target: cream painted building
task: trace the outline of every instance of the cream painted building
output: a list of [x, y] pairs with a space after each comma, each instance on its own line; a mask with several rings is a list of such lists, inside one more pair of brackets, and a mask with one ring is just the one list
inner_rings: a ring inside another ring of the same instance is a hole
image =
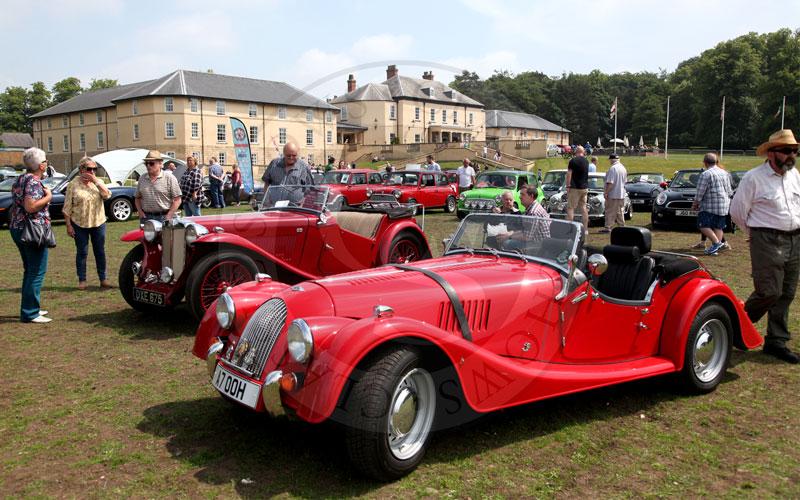
[[338, 133], [339, 142], [346, 144], [401, 144], [484, 141], [485, 135], [485, 114], [482, 104], [435, 80], [432, 72], [425, 72], [422, 79], [400, 76], [394, 64], [387, 67], [387, 79], [381, 83], [371, 83], [358, 87], [352, 73], [347, 82], [347, 93], [330, 101], [340, 109]]
[[486, 141], [518, 141], [545, 140], [547, 145], [557, 145], [570, 144], [570, 136], [571, 132], [563, 127], [548, 121], [536, 115], [500, 110], [486, 110]]
[[152, 149], [180, 158], [194, 155], [204, 165], [214, 156], [224, 165], [231, 165], [235, 158], [230, 117], [242, 120], [249, 132], [254, 165], [257, 171], [281, 153], [283, 145], [289, 140], [299, 145], [300, 155], [316, 163], [324, 163], [328, 155], [340, 156], [341, 148], [336, 143], [338, 109], [331, 105], [285, 83], [206, 73], [178, 70], [159, 79], [85, 93], [33, 115], [34, 142], [46, 152], [52, 164], [60, 171], [70, 170], [84, 154], [93, 155], [104, 151], [129, 147]]

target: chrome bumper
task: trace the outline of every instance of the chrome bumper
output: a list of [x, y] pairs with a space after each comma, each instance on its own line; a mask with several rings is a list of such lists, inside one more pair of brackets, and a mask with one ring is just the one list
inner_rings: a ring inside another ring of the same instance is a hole
[[267, 374], [262, 390], [262, 399], [266, 412], [273, 416], [281, 416], [286, 415], [286, 411], [281, 401], [280, 388], [279, 381], [283, 373], [280, 369]]

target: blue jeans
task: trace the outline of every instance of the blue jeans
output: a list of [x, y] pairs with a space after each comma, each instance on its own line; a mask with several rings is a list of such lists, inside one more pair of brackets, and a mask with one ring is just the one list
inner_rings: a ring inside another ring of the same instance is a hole
[[223, 191], [222, 183], [218, 181], [212, 179], [210, 182], [210, 188], [212, 203], [212, 208], [224, 208], [225, 206]]
[[19, 250], [23, 263], [24, 271], [21, 292], [22, 296], [21, 301], [20, 318], [22, 322], [29, 322], [39, 316], [40, 306], [40, 294], [45, 275], [47, 269], [48, 255], [48, 247], [38, 248], [23, 244], [20, 239], [22, 230], [18, 229], [11, 229], [10, 232], [13, 239]]
[[76, 264], [77, 274], [79, 281], [86, 281], [86, 267], [87, 261], [89, 240], [91, 240], [98, 276], [101, 281], [106, 280], [106, 268], [105, 241], [106, 227], [105, 223], [98, 227], [92, 228], [83, 228], [73, 223], [73, 227], [75, 235], [74, 239], [76, 247]]
[[183, 201], [183, 207], [186, 217], [193, 216], [201, 216], [200, 206], [197, 202], [191, 201]]

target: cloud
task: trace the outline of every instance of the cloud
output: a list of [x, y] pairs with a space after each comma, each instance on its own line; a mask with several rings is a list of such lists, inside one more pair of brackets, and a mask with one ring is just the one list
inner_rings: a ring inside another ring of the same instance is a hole
[[[168, 52], [180, 54], [203, 54], [210, 51], [217, 52], [229, 49], [233, 46], [231, 33], [235, 33], [233, 20], [224, 12], [211, 10], [198, 12], [185, 16], [164, 20], [154, 25], [144, 26], [136, 30], [133, 42], [138, 49], [145, 52], [152, 51], [164, 52], [165, 46], [169, 48]], [[213, 27], [213, 31], [208, 31], [207, 27]]]

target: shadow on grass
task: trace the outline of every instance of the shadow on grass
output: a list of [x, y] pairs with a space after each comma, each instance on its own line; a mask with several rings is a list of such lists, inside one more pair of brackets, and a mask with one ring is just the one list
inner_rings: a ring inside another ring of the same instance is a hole
[[127, 308], [120, 310], [109, 312], [87, 314], [69, 319], [69, 321], [80, 322], [95, 326], [114, 329], [120, 335], [135, 340], [163, 340], [178, 337], [194, 336], [198, 324], [185, 306], [178, 307], [153, 313], [146, 313]]
[[[261, 497], [285, 494], [304, 497], [345, 496], [365, 494], [380, 488], [382, 484], [361, 477], [348, 463], [342, 427], [331, 423], [315, 425], [257, 414], [227, 402], [220, 397], [162, 404], [146, 409], [143, 421], [136, 427], [141, 431], [167, 439], [167, 448], [175, 459], [199, 468], [194, 477], [212, 485], [235, 484], [239, 495], [246, 497]], [[644, 413], [651, 415], [651, 409], [669, 401], [692, 397], [677, 391], [672, 377], [659, 377], [557, 398], [483, 415], [466, 424], [437, 432], [422, 463], [452, 463], [478, 456], [485, 452], [536, 439], [553, 439], [552, 435], [594, 422], [611, 421]], [[722, 384], [735, 381], [739, 376], [728, 372]]]

